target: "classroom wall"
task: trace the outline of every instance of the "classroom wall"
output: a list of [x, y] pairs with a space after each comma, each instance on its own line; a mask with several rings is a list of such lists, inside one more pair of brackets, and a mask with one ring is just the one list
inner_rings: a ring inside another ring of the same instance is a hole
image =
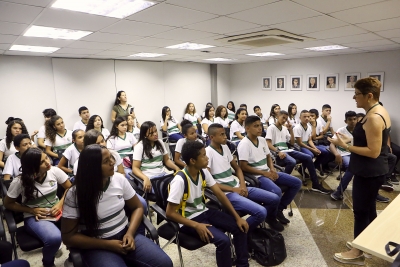
[[126, 61], [118, 60], [75, 59], [40, 57], [4, 56], [0, 58], [0, 90], [2, 94], [2, 103], [0, 115], [0, 135], [5, 135], [6, 127], [4, 123], [9, 116], [20, 117], [25, 121], [30, 132], [40, 127], [43, 123], [42, 111], [46, 108], [54, 108], [63, 118], [68, 129], [72, 129], [74, 123], [80, 119], [78, 115], [78, 108], [83, 105], [87, 106], [91, 114], [97, 114], [102, 117], [106, 127], [110, 130], [111, 124], [110, 115], [117, 91], [122, 90], [126, 91], [129, 103], [135, 107], [135, 112], [139, 122], [152, 119], [158, 126], [161, 115], [161, 110], [164, 105], [169, 105], [173, 115], [180, 121], [187, 103], [193, 101], [200, 115], [206, 102], [210, 101], [211, 97], [209, 64], [170, 62]]
[[[363, 113], [363, 109], [357, 109], [353, 99], [354, 91], [344, 91], [345, 81], [345, 73], [360, 72], [362, 77], [366, 77], [368, 72], [385, 71], [384, 91], [381, 95], [380, 100], [389, 111], [392, 121], [392, 139], [400, 144], [400, 117], [397, 109], [399, 105], [400, 95], [399, 85], [400, 81], [399, 71], [400, 67], [400, 50], [392, 51], [320, 57], [300, 59], [266, 61], [257, 63], [229, 65], [230, 94], [237, 107], [242, 103], [247, 103], [249, 110], [249, 114], [253, 114], [253, 107], [260, 104], [263, 114], [269, 114], [271, 106], [276, 103], [280, 105], [282, 109], [287, 110], [290, 103], [294, 102], [297, 106], [298, 110], [315, 108], [320, 110], [323, 104], [330, 104], [332, 108], [333, 125], [334, 129], [344, 126], [344, 115], [346, 111], [351, 110]], [[302, 75], [303, 79], [302, 83], [303, 91], [291, 91], [287, 89], [283, 91], [276, 91], [274, 82], [272, 91], [262, 91], [262, 77], [271, 76], [273, 81], [277, 75], [286, 75], [286, 82], [293, 75]], [[320, 91], [306, 91], [306, 74], [320, 74], [321, 81], [325, 81], [325, 74], [339, 73], [339, 91], [325, 91], [320, 82]]]

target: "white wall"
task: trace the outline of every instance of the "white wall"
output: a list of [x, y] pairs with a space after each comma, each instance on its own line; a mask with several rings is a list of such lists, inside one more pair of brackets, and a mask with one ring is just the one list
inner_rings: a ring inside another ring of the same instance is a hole
[[231, 65], [219, 64], [217, 67], [217, 90], [218, 104], [226, 106], [229, 100], [230, 101], [231, 99], [231, 86], [230, 82], [231, 78], [230, 75], [230, 71]]
[[[333, 127], [336, 129], [344, 125], [344, 113], [349, 110], [353, 110], [357, 112], [364, 112], [356, 107], [353, 99], [354, 91], [344, 91], [345, 73], [356, 72], [360, 72], [362, 77], [366, 77], [368, 72], [385, 71], [384, 91], [381, 95], [380, 99], [391, 115], [392, 123], [392, 139], [399, 143], [400, 141], [400, 118], [398, 110], [400, 97], [400, 89], [399, 91], [400, 77], [399, 73], [400, 65], [400, 50], [394, 51], [343, 55], [335, 56], [277, 61], [270, 61], [255, 63], [231, 65], [229, 77], [230, 77], [231, 95], [235, 104], [246, 103], [249, 109], [249, 114], [253, 114], [252, 108], [256, 105], [260, 105], [264, 114], [269, 114], [272, 104], [276, 103], [280, 105], [282, 109], [287, 110], [289, 104], [293, 102], [297, 105], [298, 110], [315, 108], [320, 111], [323, 104], [330, 104], [332, 107]], [[268, 76], [272, 76], [273, 80], [276, 75], [286, 75], [287, 81], [290, 75], [303, 75], [303, 91], [276, 91], [273, 87], [272, 91], [262, 91], [262, 77]], [[325, 74], [330, 73], [339, 73], [339, 91], [325, 91], [320, 83], [320, 91], [305, 91], [306, 84], [305, 79], [308, 74], [320, 74], [320, 79], [324, 80]]]

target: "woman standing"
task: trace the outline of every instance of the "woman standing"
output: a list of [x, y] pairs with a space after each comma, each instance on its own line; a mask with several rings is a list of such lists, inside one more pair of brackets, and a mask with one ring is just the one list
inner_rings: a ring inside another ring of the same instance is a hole
[[129, 103], [128, 105], [126, 93], [123, 91], [118, 91], [114, 104], [113, 108], [111, 112], [111, 120], [113, 123], [115, 119], [120, 116], [125, 116], [131, 114], [133, 111], [133, 105], [132, 107]]
[[[376, 197], [379, 189], [385, 180], [385, 175], [389, 172], [387, 157], [388, 159], [388, 148], [387, 143], [391, 125], [390, 116], [384, 107], [379, 104], [379, 100], [381, 84], [380, 81], [374, 78], [366, 78], [358, 80], [355, 84], [355, 93], [353, 97], [358, 108], [362, 108], [366, 111], [366, 115], [361, 121], [357, 123], [353, 131], [353, 146], [345, 136], [337, 133], [337, 139], [328, 138], [331, 143], [346, 148], [351, 154], [350, 158], [349, 171], [354, 174], [353, 187], [354, 233], [354, 239], [376, 218]], [[363, 265], [365, 257], [362, 251], [352, 247], [350, 241], [346, 244], [352, 250], [345, 252], [334, 254], [334, 259], [342, 263]]]

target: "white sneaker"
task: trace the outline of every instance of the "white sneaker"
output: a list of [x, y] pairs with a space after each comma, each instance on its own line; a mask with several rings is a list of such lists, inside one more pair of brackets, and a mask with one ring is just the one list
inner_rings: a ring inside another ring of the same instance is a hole
[[[353, 248], [352, 243], [353, 242], [347, 241], [346, 243], [346, 247], [351, 250]], [[372, 258], [372, 254], [364, 252], [363, 253], [365, 257], [366, 258], [370, 259]]]

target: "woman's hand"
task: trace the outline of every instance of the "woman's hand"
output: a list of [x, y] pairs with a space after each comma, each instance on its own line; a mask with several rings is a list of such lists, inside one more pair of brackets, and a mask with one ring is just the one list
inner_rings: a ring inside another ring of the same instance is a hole
[[119, 254], [127, 255], [127, 250], [125, 249], [123, 245], [123, 241], [117, 240], [107, 240], [108, 242], [107, 246], [107, 250], [115, 252]]
[[62, 202], [59, 202], [53, 206], [50, 210], [50, 215], [54, 217], [58, 216], [62, 211]]
[[35, 216], [36, 221], [39, 221], [37, 220], [42, 219], [49, 215], [49, 209], [47, 208], [33, 208], [31, 213]]
[[149, 178], [145, 179], [143, 181], [143, 187], [144, 191], [149, 192], [151, 192], [152, 186]]
[[335, 139], [328, 137], [328, 141], [329, 141], [335, 145], [335, 146], [339, 146], [344, 148], [348, 145], [346, 144], [351, 142], [350, 138], [345, 135], [344, 135], [340, 133], [336, 133], [336, 137]]
[[123, 248], [127, 251], [135, 250], [135, 242], [133, 236], [129, 234], [125, 234], [123, 238], [122, 244]]

